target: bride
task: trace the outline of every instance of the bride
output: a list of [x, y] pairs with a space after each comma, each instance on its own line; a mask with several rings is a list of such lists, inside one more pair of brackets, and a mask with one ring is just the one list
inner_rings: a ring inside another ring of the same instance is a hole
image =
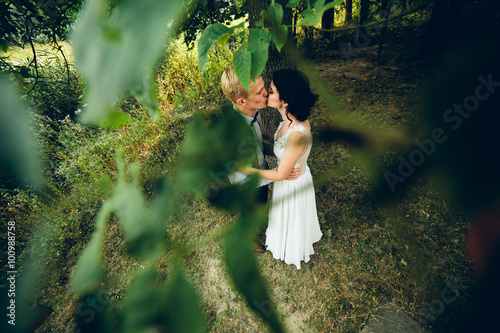
[[[244, 167], [240, 170], [248, 174], [258, 173], [262, 178], [274, 181], [268, 227], [266, 231], [266, 246], [272, 253], [274, 258], [283, 260], [288, 264], [294, 264], [300, 270], [301, 260], [307, 263], [314, 252], [313, 244], [322, 238], [317, 215], [314, 188], [311, 174], [307, 162], [312, 144], [312, 136], [308, 118], [312, 107], [317, 100], [317, 96], [311, 92], [308, 79], [303, 73], [295, 70], [278, 70], [273, 75], [273, 80], [270, 86], [268, 100], [268, 106], [276, 108], [280, 113], [283, 119], [274, 135], [274, 152], [278, 159], [278, 167], [274, 170], [261, 170], [250, 167]], [[293, 168], [300, 168], [301, 172], [298, 178], [294, 180], [285, 180]]]

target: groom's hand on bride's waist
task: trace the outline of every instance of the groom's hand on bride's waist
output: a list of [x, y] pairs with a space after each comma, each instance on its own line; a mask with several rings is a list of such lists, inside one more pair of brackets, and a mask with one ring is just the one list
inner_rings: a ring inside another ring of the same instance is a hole
[[286, 180], [295, 180], [301, 173], [301, 169], [299, 168], [294, 168], [290, 173], [287, 178], [284, 179]]

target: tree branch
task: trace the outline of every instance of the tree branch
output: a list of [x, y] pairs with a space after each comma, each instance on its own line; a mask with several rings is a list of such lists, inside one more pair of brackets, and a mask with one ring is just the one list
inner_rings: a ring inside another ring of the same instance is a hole
[[35, 82], [32, 87], [27, 93], [28, 94], [35, 88], [38, 82], [39, 78], [38, 64], [36, 54], [36, 52], [31, 35], [31, 32], [28, 25], [26, 21], [25, 20], [26, 29], [28, 40], [30, 44], [32, 50], [33, 56], [34, 57], [32, 62], [34, 62], [35, 66], [36, 75]]
[[54, 30], [52, 30], [53, 36], [53, 41], [60, 53], [61, 53], [64, 60], [67, 72], [67, 83], [69, 87], [70, 81], [70, 72], [69, 65], [64, 52], [62, 49], [62, 47], [58, 44], [57, 40], [57, 36]]
[[6, 66], [9, 67], [9, 68], [11, 72], [15, 72], [14, 68], [6, 61], [5, 60], [3, 57], [0, 57], [0, 61]]

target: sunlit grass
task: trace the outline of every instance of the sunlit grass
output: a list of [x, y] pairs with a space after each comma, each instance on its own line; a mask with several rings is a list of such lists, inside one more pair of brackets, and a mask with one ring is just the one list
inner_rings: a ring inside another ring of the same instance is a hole
[[[8, 62], [12, 64], [17, 65], [26, 64], [33, 60], [33, 52], [31, 45], [27, 44], [23, 47], [15, 46], [10, 46], [6, 52], [0, 51], [0, 56], [5, 57]], [[57, 57], [63, 60], [63, 56], [57, 46], [53, 44], [48, 44], [36, 42], [33, 45], [36, 53], [37, 61], [46, 62], [55, 57]], [[66, 58], [71, 63], [73, 53], [71, 45], [67, 42], [61, 41], [58, 43]]]

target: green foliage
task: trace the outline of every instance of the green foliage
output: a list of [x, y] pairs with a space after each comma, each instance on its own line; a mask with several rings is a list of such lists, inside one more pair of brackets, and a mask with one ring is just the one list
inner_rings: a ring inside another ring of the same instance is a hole
[[[20, 102], [19, 98], [8, 82], [6, 78], [0, 76], [0, 107], [0, 170], [6, 173], [8, 177], [15, 179], [21, 184], [23, 183], [40, 184], [41, 180], [39, 169], [39, 162], [35, 154], [33, 138], [29, 128], [26, 106]], [[6, 180], [2, 179], [2, 183]]]
[[235, 1], [221, 0], [195, 0], [193, 7], [186, 16], [184, 23], [179, 30], [188, 49], [192, 49], [194, 46], [196, 41], [199, 36], [199, 32], [207, 28], [213, 24], [218, 23], [228, 25], [232, 22], [240, 19], [247, 15], [246, 6], [246, 1], [240, 0]]
[[204, 116], [200, 113], [194, 117], [186, 133], [186, 137], [181, 148], [181, 160], [178, 167], [178, 181], [188, 189], [201, 195], [205, 195], [209, 184], [224, 179], [240, 164], [245, 165], [251, 162], [255, 157], [253, 148], [256, 144], [255, 136], [242, 117], [231, 107], [223, 107], [221, 115], [212, 117], [207, 127], [204, 126]]
[[[127, 315], [124, 318], [123, 332], [138, 332], [153, 328], [158, 329], [159, 327], [163, 331], [183, 333], [184, 332], [203, 332], [203, 317], [198, 303], [199, 301], [196, 292], [186, 279], [179, 264], [175, 264], [173, 270], [172, 275], [167, 284], [164, 284], [156, 273], [150, 269], [139, 273], [135, 278], [127, 294], [124, 311]], [[147, 311], [141, 311], [141, 309], [147, 309]]]
[[317, 0], [314, 5], [314, 9], [309, 8], [303, 11], [302, 15], [304, 16], [302, 20], [297, 24], [302, 25], [306, 25], [313, 26], [317, 25], [320, 21], [325, 11], [335, 7], [345, 1], [343, 0], [337, 0], [329, 3], [325, 5], [325, 0]]
[[258, 76], [262, 73], [265, 67], [266, 63], [268, 59], [268, 50], [270, 43], [270, 33], [268, 29], [255, 29], [251, 30], [248, 38], [248, 45], [247, 47], [251, 55], [251, 65], [250, 72], [251, 78], [255, 81]]
[[117, 216], [124, 226], [126, 235], [126, 240], [129, 253], [143, 259], [147, 259], [155, 255], [166, 248], [165, 227], [164, 223], [171, 215], [175, 206], [175, 194], [167, 180], [163, 179], [150, 209], [146, 205], [145, 199], [139, 187], [139, 170], [137, 165], [131, 166], [130, 170], [132, 178], [132, 182], [128, 183], [125, 178], [125, 172], [123, 163], [120, 157], [118, 161], [119, 173], [119, 179], [111, 200], [113, 209]]
[[158, 100], [160, 104], [166, 107], [174, 106], [181, 109], [197, 108], [212, 102], [221, 100], [223, 96], [220, 86], [220, 76], [230, 63], [233, 55], [231, 51], [225, 47], [221, 47], [217, 42], [211, 49], [206, 59], [209, 59], [204, 75], [200, 70], [197, 64], [197, 54], [196, 49], [188, 50], [187, 46], [178, 38], [170, 43], [166, 56], [157, 69]]
[[[43, 64], [39, 64], [39, 74], [38, 81], [29, 95], [30, 104], [34, 105], [36, 111], [39, 115], [46, 116], [53, 120], [61, 120], [68, 116], [74, 118], [77, 110], [81, 107], [84, 90], [83, 83], [71, 64], [66, 64], [63, 60], [56, 56], [50, 55], [44, 55], [40, 50], [37, 55], [43, 59]], [[22, 84], [26, 90], [30, 88], [34, 85], [35, 79], [31, 74], [29, 79], [25, 79]]]
[[242, 219], [226, 234], [225, 249], [225, 258], [229, 272], [239, 290], [241, 291], [250, 307], [272, 328], [274, 332], [283, 332], [281, 325], [275, 310], [268, 294], [266, 286], [260, 273], [254, 256], [253, 239], [255, 226], [264, 224], [266, 220], [266, 216], [265, 211], [261, 209], [256, 211], [251, 217]]
[[[78, 21], [72, 34], [72, 38], [76, 65], [88, 84], [88, 105], [81, 119], [85, 124], [100, 124], [113, 115], [112, 110], [116, 100], [123, 97], [125, 93], [133, 92], [140, 102], [150, 107], [153, 116], [158, 117], [154, 87], [151, 68], [155, 64], [164, 48], [166, 39], [172, 32], [165, 35], [165, 27], [178, 13], [182, 1], [167, 1], [153, 0], [137, 2], [130, 0], [118, 2], [108, 15], [108, 2], [92, 0], [87, 3], [81, 16]], [[122, 122], [121, 118], [117, 121], [111, 121], [112, 125]]]
[[[251, 206], [245, 210], [261, 212], [245, 224], [248, 228], [234, 230], [235, 234], [228, 242], [230, 250], [234, 245], [234, 237], [244, 237], [250, 239], [247, 247], [233, 251], [236, 256], [228, 266], [231, 275], [247, 299], [251, 308], [261, 315], [266, 315], [265, 319], [275, 331], [281, 331], [276, 315], [267, 313], [268, 306], [272, 306], [257, 268], [251, 245], [250, 237], [256, 227], [264, 223], [265, 215], [256, 202], [254, 190], [259, 177], [253, 177], [249, 184], [242, 186], [231, 186], [221, 191], [220, 199], [214, 199], [211, 192], [206, 192], [207, 185], [225, 178], [240, 163], [249, 163], [254, 157], [252, 145], [256, 145], [254, 134], [239, 114], [231, 108], [223, 108], [222, 113], [211, 118], [207, 127], [203, 126], [204, 120], [202, 114], [195, 117], [187, 131], [177, 172], [177, 180], [186, 188], [212, 200], [214, 204], [220, 208], [234, 211], [235, 207], [241, 208]], [[158, 188], [149, 208], [139, 186], [139, 167], [133, 164], [129, 169], [132, 182], [127, 182], [124, 164], [118, 158], [119, 179], [109, 199], [104, 202], [93, 237], [79, 261], [72, 282], [73, 290], [81, 294], [90, 292], [102, 276], [102, 237], [107, 217], [113, 211], [124, 227], [128, 251], [140, 260], [153, 258], [166, 250], [166, 237], [165, 223], [177, 207], [175, 203], [175, 189], [164, 179]], [[165, 286], [158, 282], [151, 282], [155, 274], [146, 272], [139, 275], [130, 289], [126, 299], [124, 329], [134, 331], [135, 328], [156, 325], [163, 325], [180, 332], [201, 330], [201, 317], [198, 313], [197, 297], [191, 287], [177, 271]], [[152, 304], [152, 310], [146, 313], [137, 310], [137, 304]], [[247, 263], [241, 271], [234, 266], [242, 257]], [[132, 308], [135, 313], [129, 317], [128, 310]], [[140, 296], [137, 290], [142, 290]]]
[[108, 219], [111, 212], [111, 203], [105, 203], [102, 208], [97, 219], [96, 227], [90, 243], [84, 251], [75, 269], [75, 272], [71, 282], [71, 287], [76, 293], [83, 294], [89, 292], [100, 280], [103, 274], [102, 263], [102, 251], [103, 241]]
[[198, 42], [198, 61], [201, 71], [205, 74], [206, 63], [209, 52], [213, 44], [217, 41], [222, 45], [226, 43], [230, 35], [237, 29], [242, 27], [243, 23], [233, 27], [227, 27], [219, 23], [215, 23], [204, 30]]
[[243, 87], [249, 92], [250, 91], [251, 67], [251, 53], [245, 49], [243, 45], [233, 54], [233, 63], [234, 71]]
[[[234, 53], [232, 63], [236, 74], [243, 87], [249, 92], [250, 78], [256, 79], [263, 71], [269, 56], [269, 46], [272, 41], [280, 53], [287, 40], [288, 32], [287, 26], [281, 24], [283, 19], [283, 9], [281, 5], [272, 0], [267, 9], [261, 12], [262, 19], [254, 23], [258, 28], [249, 30], [246, 44], [243, 37], [241, 47]], [[204, 30], [200, 39], [198, 50], [198, 65], [203, 72], [207, 62], [207, 53], [216, 40], [223, 44], [228, 39], [231, 34], [242, 36], [244, 35], [240, 30], [237, 34], [235, 30], [219, 23], [215, 23]], [[298, 25], [305, 26], [313, 26], [319, 23], [325, 11], [338, 5], [344, 1], [338, 0], [325, 5], [325, 0], [313, 1], [314, 9], [308, 8], [302, 11], [303, 18]], [[302, 6], [303, 1], [292, 1], [287, 4], [287, 7], [297, 9]], [[264, 26], [269, 23], [269, 27]]]
[[[46, 1], [29, 0], [25, 1], [15, 1], [7, 0], [0, 2], [0, 48], [3, 52], [7, 52], [11, 46], [17, 46], [21, 47], [27, 44], [33, 46], [36, 41], [52, 41], [56, 43], [58, 38], [65, 38], [69, 27], [81, 5], [82, 0]], [[32, 66], [38, 68], [38, 63], [35, 61], [30, 63], [26, 66], [7, 62], [9, 54], [0, 54], [0, 71], [6, 71], [22, 77], [27, 77]], [[33, 56], [36, 57], [36, 51], [33, 50]]]
[[281, 5], [276, 5], [274, 1], [268, 6], [267, 15], [271, 23], [270, 34], [271, 32], [271, 38], [277, 49], [281, 52], [281, 49], [284, 45], [287, 39], [288, 30], [286, 26], [281, 24], [283, 19], [283, 10]]

